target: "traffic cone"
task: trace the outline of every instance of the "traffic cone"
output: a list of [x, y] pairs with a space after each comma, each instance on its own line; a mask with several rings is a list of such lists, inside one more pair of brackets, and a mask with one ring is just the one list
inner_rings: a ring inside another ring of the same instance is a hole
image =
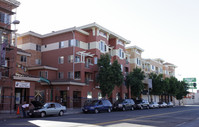
[[20, 114], [20, 110], [18, 105], [17, 112], [16, 114], [19, 115]]

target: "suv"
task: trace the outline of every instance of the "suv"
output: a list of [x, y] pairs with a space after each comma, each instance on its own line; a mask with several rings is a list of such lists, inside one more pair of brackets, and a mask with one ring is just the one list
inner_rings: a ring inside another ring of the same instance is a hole
[[123, 110], [124, 111], [128, 109], [133, 110], [134, 110], [135, 106], [135, 104], [133, 100], [131, 99], [119, 99], [121, 100], [117, 100], [113, 105], [113, 109], [116, 110]]
[[97, 113], [103, 111], [111, 112], [112, 109], [112, 105], [110, 101], [108, 100], [104, 99], [102, 100], [92, 100], [88, 102], [85, 103], [82, 109], [82, 110], [84, 113], [91, 112]]
[[143, 108], [149, 109], [149, 102], [147, 100], [141, 99], [142, 100], [137, 100], [135, 101], [136, 109], [145, 109]]

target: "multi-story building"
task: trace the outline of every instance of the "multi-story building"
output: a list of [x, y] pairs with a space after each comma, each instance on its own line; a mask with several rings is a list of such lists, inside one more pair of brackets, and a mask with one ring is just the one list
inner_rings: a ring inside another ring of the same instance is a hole
[[12, 32], [14, 32], [11, 28], [11, 24], [17, 24], [20, 22], [16, 20], [12, 22], [11, 17], [11, 16], [15, 14], [15, 12], [13, 12], [13, 9], [17, 8], [20, 4], [18, 1], [14, 0], [0, 0], [0, 112], [5, 112], [9, 111], [11, 112], [13, 110], [14, 106], [13, 104], [15, 99], [14, 96], [14, 91], [15, 87], [13, 77], [14, 73], [15, 75], [16, 67], [16, 54], [17, 50], [12, 41]]
[[[129, 46], [131, 47], [126, 47], [126, 50], [129, 55], [130, 53], [130, 68], [132, 72], [134, 68], [141, 68], [143, 72], [144, 70], [145, 76], [145, 78], [143, 82], [145, 86], [144, 90], [141, 96], [143, 98], [147, 100], [149, 100], [149, 95], [148, 96], [149, 87], [152, 87], [151, 82], [151, 81], [148, 76], [148, 74], [153, 73], [158, 74], [156, 75], [162, 74], [163, 76], [163, 78], [174, 76], [175, 76], [175, 70], [176, 66], [172, 64], [168, 63], [164, 63], [166, 62], [160, 58], [154, 59], [143, 59], [141, 55], [144, 50], [137, 46]], [[151, 96], [151, 98], [150, 100], [153, 100], [158, 101], [164, 97], [159, 98], [161, 97], [158, 96]]]
[[[129, 56], [126, 52], [125, 45], [131, 43], [124, 38], [105, 28], [95, 23], [94, 23], [79, 27], [74, 27], [58, 31], [54, 31], [48, 34], [43, 35], [30, 31], [19, 36], [18, 39], [17, 47], [31, 54], [27, 63], [28, 77], [40, 78], [39, 79], [40, 82], [31, 82], [30, 89], [26, 95], [29, 100], [33, 97], [38, 100], [43, 101], [54, 101], [59, 102], [68, 107], [80, 107], [86, 99], [91, 98], [96, 99], [101, 97], [101, 92], [99, 88], [99, 84], [96, 83], [96, 77], [98, 72], [98, 68], [97, 64], [101, 54], [109, 53], [111, 57], [111, 63], [116, 59], [121, 65], [121, 69], [124, 75], [130, 71], [130, 66], [128, 62]], [[130, 95], [124, 84], [120, 87], [116, 87], [112, 93], [111, 98], [111, 102], [120, 97], [123, 98], [131, 96]], [[22, 83], [24, 80], [21, 80]]]

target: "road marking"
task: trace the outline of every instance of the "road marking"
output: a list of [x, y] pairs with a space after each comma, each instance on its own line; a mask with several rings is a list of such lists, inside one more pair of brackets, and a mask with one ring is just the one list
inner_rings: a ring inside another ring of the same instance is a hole
[[184, 122], [182, 123], [175, 126], [178, 127], [186, 123], [187, 122]]
[[119, 122], [130, 121], [136, 119], [148, 118], [156, 116], [161, 116], [165, 115], [178, 113], [183, 112], [197, 110], [199, 109], [190, 109], [188, 110], [184, 110], [173, 112], [164, 113], [151, 115], [146, 116], [142, 116], [133, 118], [124, 119], [113, 121], [98, 123], [92, 125], [102, 125], [111, 124]]

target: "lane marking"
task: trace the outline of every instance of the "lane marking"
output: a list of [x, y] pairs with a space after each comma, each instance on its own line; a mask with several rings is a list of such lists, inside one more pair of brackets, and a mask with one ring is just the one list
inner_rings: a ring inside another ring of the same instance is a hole
[[186, 123], [187, 122], [184, 122], [182, 123], [175, 126], [178, 127]]
[[164, 113], [151, 115], [146, 116], [142, 116], [138, 117], [140, 116], [137, 117], [125, 119], [118, 120], [106, 122], [98, 123], [92, 125], [103, 125], [116, 123], [121, 122], [130, 121], [136, 119], [148, 118], [156, 116], [161, 116], [171, 114], [179, 113], [188, 111], [199, 110], [197, 109], [190, 109], [188, 110], [184, 110], [173, 112]]

